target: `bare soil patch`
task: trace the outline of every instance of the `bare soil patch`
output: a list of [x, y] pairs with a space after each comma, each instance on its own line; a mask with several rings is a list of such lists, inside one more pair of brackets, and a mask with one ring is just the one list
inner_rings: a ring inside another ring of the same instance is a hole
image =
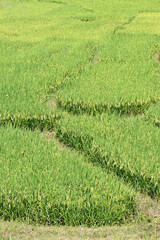
[[56, 108], [56, 101], [52, 99], [48, 101], [47, 105], [53, 108]]

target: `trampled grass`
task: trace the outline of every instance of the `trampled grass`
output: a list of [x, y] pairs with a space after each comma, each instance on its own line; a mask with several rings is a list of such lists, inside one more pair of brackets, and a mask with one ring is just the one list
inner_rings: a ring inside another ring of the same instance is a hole
[[[104, 225], [124, 222], [136, 211], [135, 204], [135, 191], [140, 191], [153, 197], [159, 198], [160, 188], [159, 173], [160, 169], [159, 160], [160, 125], [159, 110], [160, 90], [159, 71], [160, 61], [159, 42], [160, 30], [159, 26], [160, 14], [159, 0], [138, 0], [132, 1], [128, 0], [98, 1], [87, 0], [37, 1], [0, 1], [0, 127], [0, 162], [1, 166], [0, 179], [0, 216], [6, 219], [19, 219], [37, 223], [61, 225]], [[54, 139], [49, 142], [39, 134], [44, 130], [57, 132], [57, 137], [67, 145], [76, 149], [79, 153], [65, 149], [61, 149]]]

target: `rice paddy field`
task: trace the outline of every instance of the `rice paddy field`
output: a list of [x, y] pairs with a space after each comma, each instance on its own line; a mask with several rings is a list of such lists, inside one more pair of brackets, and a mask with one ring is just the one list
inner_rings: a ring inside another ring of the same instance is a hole
[[[160, 198], [160, 0], [154, 0], [62, 0], [38, 0], [4, 1], [0, 0], [0, 218], [4, 220], [13, 220], [36, 224], [50, 225], [83, 226], [87, 227], [124, 224], [135, 221], [145, 221], [137, 205], [137, 195], [142, 194], [157, 202]], [[157, 210], [156, 220], [160, 222], [160, 210]]]

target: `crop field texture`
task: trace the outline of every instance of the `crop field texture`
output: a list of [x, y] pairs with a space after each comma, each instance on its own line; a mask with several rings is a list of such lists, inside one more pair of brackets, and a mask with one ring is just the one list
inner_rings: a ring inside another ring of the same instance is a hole
[[154, 0], [61, 0], [38, 0], [5, 1], [0, 0], [0, 218], [7, 220], [19, 220], [35, 223], [54, 225], [78, 225], [93, 226], [112, 225], [128, 222], [136, 218], [138, 211], [136, 203], [137, 194], [141, 193], [159, 201], [160, 197], [160, 0]]

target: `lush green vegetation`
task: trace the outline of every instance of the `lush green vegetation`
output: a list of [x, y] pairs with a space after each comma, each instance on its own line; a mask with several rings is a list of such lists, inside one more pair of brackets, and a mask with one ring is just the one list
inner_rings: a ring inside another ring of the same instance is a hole
[[90, 114], [94, 114], [101, 113], [105, 111], [116, 111], [124, 114], [136, 114], [143, 113], [152, 104], [159, 100], [160, 92], [160, 87], [159, 80], [157, 76], [158, 72], [157, 69], [159, 63], [155, 61], [153, 54], [155, 45], [158, 40], [158, 35], [147, 35], [118, 33], [116, 34], [111, 34], [103, 45], [101, 45], [97, 59], [97, 64], [92, 64], [85, 69], [83, 73], [70, 79], [64, 88], [60, 89], [58, 93], [58, 102], [60, 106], [73, 113], [82, 113], [86, 112]]
[[[133, 1], [125, 0], [87, 1], [83, 0], [45, 1], [0, 1], [0, 105], [0, 164], [1, 168], [0, 177], [0, 217], [7, 219], [19, 219], [46, 224], [85, 225], [89, 226], [121, 223], [131, 218], [136, 211], [136, 192], [140, 191], [153, 197], [159, 199], [160, 193], [160, 129], [160, 89], [159, 70], [160, 58], [159, 29], [160, 15], [159, 0], [137, 0]], [[58, 144], [54, 136], [49, 142], [41, 133], [45, 130], [54, 132], [59, 141], [76, 150], [72, 150]]]
[[103, 115], [95, 117], [83, 116], [72, 116], [68, 114], [64, 114], [64, 116], [57, 124], [57, 135], [59, 139], [71, 147], [84, 152], [94, 162], [98, 162], [101, 166], [106, 168], [125, 178], [125, 180], [132, 182], [137, 189], [140, 188], [141, 191], [148, 193], [152, 196], [160, 196], [160, 164], [159, 160], [160, 152], [160, 132], [159, 128], [155, 128], [152, 124], [146, 122], [144, 118], [136, 117], [125, 117], [121, 118], [112, 114], [113, 115]]
[[98, 224], [99, 225], [111, 224], [124, 221], [126, 216], [133, 213], [135, 202], [134, 204], [135, 192], [125, 185], [123, 181], [118, 179], [114, 174], [107, 174], [99, 167], [94, 167], [91, 163], [87, 163], [84, 158], [73, 152], [63, 149], [60, 150], [54, 141], [48, 141], [38, 134], [19, 129], [14, 129], [10, 126], [6, 128], [1, 127], [0, 146], [0, 164], [1, 170], [0, 201], [0, 215], [6, 219], [15, 219], [19, 218], [30, 221], [41, 223], [69, 225], [80, 225], [84, 224], [89, 226]]

